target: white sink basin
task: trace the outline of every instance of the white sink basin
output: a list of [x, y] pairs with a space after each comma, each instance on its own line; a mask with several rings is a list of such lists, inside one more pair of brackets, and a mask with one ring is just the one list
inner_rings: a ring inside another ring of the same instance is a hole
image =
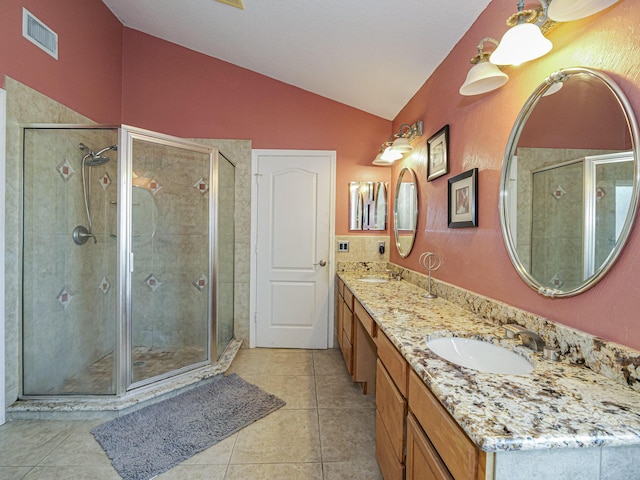
[[389, 280], [385, 278], [375, 277], [362, 277], [364, 278], [359, 278], [358, 281], [369, 283], [387, 283]]
[[527, 374], [532, 372], [534, 368], [532, 364], [522, 356], [512, 351], [497, 345], [475, 339], [451, 337], [426, 340], [426, 346], [438, 355], [452, 363], [487, 373], [502, 374]]

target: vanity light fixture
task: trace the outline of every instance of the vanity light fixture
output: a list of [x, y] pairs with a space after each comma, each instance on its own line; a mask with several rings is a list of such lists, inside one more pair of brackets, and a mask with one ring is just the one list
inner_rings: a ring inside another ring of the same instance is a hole
[[395, 139], [391, 146], [392, 150], [404, 154], [414, 149], [410, 142], [423, 134], [423, 122], [419, 120], [412, 124], [402, 124], [399, 128], [398, 133], [394, 134]]
[[392, 146], [387, 146], [384, 150], [381, 156], [381, 160], [393, 162], [397, 160], [399, 160], [403, 157], [403, 153], [401, 151], [395, 150], [394, 150]]
[[518, 4], [518, 12], [509, 17], [506, 23], [511, 27], [504, 35], [497, 48], [490, 56], [491, 63], [498, 65], [518, 65], [543, 56], [551, 50], [553, 45], [542, 33], [540, 27], [547, 19], [547, 8], [549, 3], [545, 0], [540, 0], [540, 6], [534, 10], [524, 10], [524, 0], [520, 0]]
[[423, 135], [423, 121], [419, 120], [412, 124], [402, 124], [399, 128], [398, 132], [390, 137], [389, 141], [383, 143], [380, 152], [373, 161], [373, 165], [384, 166], [392, 165], [396, 161], [402, 159], [405, 154], [414, 149], [411, 143], [416, 138]]
[[558, 22], [566, 22], [581, 19], [602, 11], [620, 0], [553, 0], [548, 9], [548, 15], [551, 20]]
[[468, 72], [465, 82], [460, 88], [459, 93], [465, 96], [476, 95], [486, 93], [494, 90], [504, 85], [509, 79], [508, 75], [503, 72], [495, 65], [489, 61], [490, 52], [484, 52], [484, 42], [492, 43], [497, 46], [498, 42], [494, 38], [486, 37], [480, 41], [477, 47], [478, 54], [469, 61], [474, 65]]

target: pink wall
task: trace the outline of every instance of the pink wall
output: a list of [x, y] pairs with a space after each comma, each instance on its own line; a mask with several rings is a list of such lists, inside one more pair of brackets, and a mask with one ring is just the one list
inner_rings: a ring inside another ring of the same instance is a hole
[[[393, 122], [395, 126], [421, 118], [425, 123], [425, 139], [446, 124], [450, 124], [450, 174], [426, 183], [424, 168], [419, 167], [421, 203], [418, 238], [412, 254], [404, 260], [392, 248], [391, 261], [419, 271], [418, 258], [423, 251], [436, 251], [443, 257], [443, 265], [435, 276], [440, 279], [547, 317], [552, 320], [604, 337], [635, 348], [640, 348], [640, 284], [637, 273], [640, 269], [640, 225], [636, 225], [627, 244], [616, 265], [600, 283], [582, 295], [565, 299], [546, 299], [527, 287], [517, 274], [509, 259], [502, 239], [498, 208], [499, 182], [504, 153], [512, 125], [529, 94], [550, 73], [560, 68], [574, 66], [591, 66], [609, 73], [629, 97], [635, 111], [640, 113], [640, 36], [632, 34], [640, 23], [640, 10], [635, 0], [622, 0], [612, 8], [593, 17], [558, 26], [547, 35], [554, 44], [553, 52], [543, 58], [520, 66], [504, 69], [511, 79], [502, 89], [481, 96], [463, 97], [457, 93], [470, 67], [468, 62], [479, 40], [486, 36], [500, 37], [506, 30], [504, 20], [516, 9], [514, 0], [494, 0], [450, 54]], [[479, 168], [479, 228], [447, 229], [447, 178], [475, 167]], [[393, 173], [394, 179], [403, 165], [396, 165]]]
[[337, 151], [336, 234], [348, 234], [348, 182], [353, 181], [390, 181], [390, 169], [370, 166], [380, 145], [390, 134], [391, 122], [222, 61], [125, 27], [123, 62], [123, 123], [178, 136], [214, 138], [251, 139], [253, 148], [288, 149], [324, 149]]
[[[388, 169], [369, 165], [381, 142], [389, 137], [390, 122], [257, 74], [122, 27], [99, 0], [4, 0], [0, 21], [0, 74], [12, 77], [101, 123], [127, 123], [180, 136], [252, 139], [254, 148], [329, 149], [338, 151], [336, 234], [347, 234], [347, 183], [352, 180], [375, 180], [393, 182], [403, 164]], [[576, 298], [551, 300], [540, 297], [521, 281], [510, 262], [502, 241], [498, 211], [498, 189], [504, 151], [513, 122], [532, 89], [549, 73], [563, 67], [582, 65], [603, 69], [617, 81], [629, 97], [636, 112], [640, 112], [640, 69], [636, 68], [640, 52], [640, 37], [634, 34], [640, 21], [636, 0], [622, 0], [608, 11], [587, 19], [557, 26], [548, 36], [556, 44], [552, 54], [531, 63], [505, 69], [512, 79], [503, 89], [478, 97], [462, 97], [458, 93], [479, 40], [488, 35], [498, 37], [506, 30], [505, 19], [516, 10], [514, 0], [495, 0], [393, 122], [394, 128], [421, 118], [425, 124], [425, 139], [446, 124], [450, 125], [451, 176], [475, 167], [479, 168], [479, 228], [447, 229], [447, 175], [428, 183], [423, 163], [415, 165], [420, 179], [421, 208], [418, 240], [411, 255], [404, 260], [391, 248], [391, 261], [420, 271], [416, 258], [427, 249], [441, 254], [444, 262], [437, 278], [587, 331], [640, 349], [640, 322], [635, 319], [640, 306], [640, 286], [636, 272], [640, 270], [640, 228], [636, 227], [616, 266], [597, 286]], [[20, 36], [21, 10], [23, 5], [60, 34], [60, 60], [56, 62]]]
[[[3, 0], [0, 12], [0, 84], [4, 84], [4, 75], [9, 76], [100, 123], [120, 123], [121, 115], [122, 75], [121, 53], [122, 49], [122, 25], [101, 1], [73, 0]], [[32, 43], [22, 37], [22, 10], [23, 6], [58, 34], [59, 54], [57, 61]]]

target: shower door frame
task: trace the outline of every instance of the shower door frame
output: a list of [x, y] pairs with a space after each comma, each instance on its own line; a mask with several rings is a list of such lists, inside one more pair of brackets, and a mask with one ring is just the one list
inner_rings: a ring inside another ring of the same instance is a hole
[[[215, 340], [217, 319], [214, 301], [217, 297], [216, 286], [218, 204], [217, 200], [217, 175], [218, 149], [175, 137], [127, 125], [120, 125], [118, 132], [119, 163], [118, 182], [118, 202], [126, 207], [118, 209], [118, 222], [119, 234], [117, 251], [118, 261], [118, 317], [117, 326], [118, 342], [116, 395], [120, 396], [133, 391], [140, 391], [186, 372], [211, 364], [216, 357], [217, 346]], [[143, 380], [132, 382], [132, 361], [131, 357], [132, 337], [132, 313], [131, 300], [133, 261], [132, 234], [133, 140], [144, 141], [176, 148], [183, 148], [209, 155], [209, 221], [208, 230], [209, 284], [207, 310], [207, 359]]]

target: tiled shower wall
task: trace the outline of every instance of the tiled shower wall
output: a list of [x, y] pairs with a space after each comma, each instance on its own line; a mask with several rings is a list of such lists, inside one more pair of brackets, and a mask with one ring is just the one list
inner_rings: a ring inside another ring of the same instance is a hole
[[[388, 235], [340, 235], [335, 237], [336, 262], [387, 262], [389, 259], [389, 254], [391, 247], [390, 242], [393, 241], [393, 237]], [[348, 242], [349, 251], [339, 251], [339, 246], [340, 242]], [[380, 255], [378, 246], [379, 242], [384, 242], [385, 246], [385, 252]]]

